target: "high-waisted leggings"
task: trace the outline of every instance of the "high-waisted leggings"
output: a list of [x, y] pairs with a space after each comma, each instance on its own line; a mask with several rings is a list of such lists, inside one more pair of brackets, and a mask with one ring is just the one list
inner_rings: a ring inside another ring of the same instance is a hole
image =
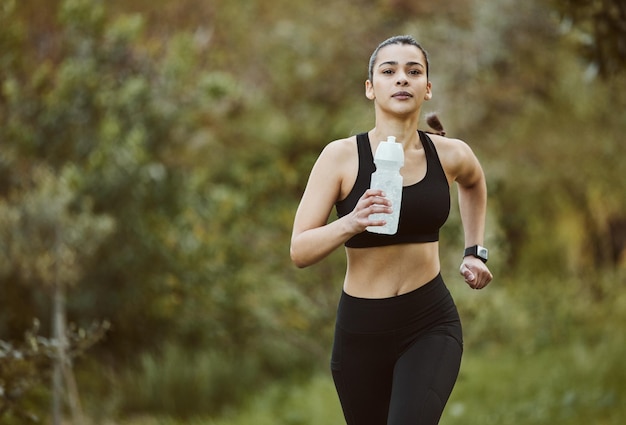
[[390, 298], [376, 299], [357, 298], [343, 292], [339, 303], [331, 364], [332, 373], [347, 425], [434, 425], [438, 422], [458, 376], [463, 348], [461, 323], [455, 304], [442, 278], [439, 274], [434, 280], [409, 293]]

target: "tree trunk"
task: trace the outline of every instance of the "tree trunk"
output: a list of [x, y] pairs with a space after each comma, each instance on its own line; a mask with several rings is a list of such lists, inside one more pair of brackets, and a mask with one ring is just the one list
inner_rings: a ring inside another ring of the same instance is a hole
[[65, 338], [65, 296], [64, 289], [58, 279], [56, 280], [53, 297], [53, 309], [52, 313], [53, 327], [53, 340], [57, 342], [57, 354], [54, 361], [53, 380], [52, 409], [52, 425], [61, 425], [62, 421], [62, 406], [63, 384], [63, 373], [66, 341]]

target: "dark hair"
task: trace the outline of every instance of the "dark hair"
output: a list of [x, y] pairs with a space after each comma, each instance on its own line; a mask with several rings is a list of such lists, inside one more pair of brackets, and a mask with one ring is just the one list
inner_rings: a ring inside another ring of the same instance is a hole
[[368, 78], [371, 82], [373, 78], [373, 69], [378, 53], [382, 48], [392, 44], [407, 45], [411, 45], [416, 47], [423, 53], [426, 63], [426, 74], [428, 77], [429, 65], [429, 60], [428, 55], [426, 51], [412, 36], [408, 35], [400, 35], [389, 38], [381, 43], [377, 47], [372, 54], [369, 61], [368, 74]]
[[[425, 118], [428, 125], [434, 130], [435, 130], [434, 134], [439, 134], [437, 135], [446, 136], [446, 132], [436, 112], [432, 112], [428, 114], [427, 114]], [[428, 130], [427, 133], [429, 133]]]

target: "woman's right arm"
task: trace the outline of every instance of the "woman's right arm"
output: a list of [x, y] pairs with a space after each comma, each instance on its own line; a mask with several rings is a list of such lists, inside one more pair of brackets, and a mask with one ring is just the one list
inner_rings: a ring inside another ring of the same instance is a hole
[[291, 258], [295, 265], [300, 268], [309, 266], [318, 262], [344, 243], [354, 235], [363, 232], [369, 225], [382, 225], [382, 221], [372, 221], [368, 219], [369, 215], [376, 212], [388, 212], [388, 201], [381, 197], [381, 191], [368, 190], [359, 201], [355, 209], [349, 214], [329, 223], [328, 219], [335, 203], [339, 199], [349, 157], [352, 152], [346, 148], [346, 140], [330, 143], [321, 153], [312, 170], [305, 190], [295, 216], [290, 251]]

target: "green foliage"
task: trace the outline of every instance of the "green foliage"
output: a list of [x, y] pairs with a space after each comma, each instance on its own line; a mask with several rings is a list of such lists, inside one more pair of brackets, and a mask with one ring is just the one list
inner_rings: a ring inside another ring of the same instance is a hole
[[4, 241], [3, 254], [0, 260], [0, 272], [9, 273], [16, 270], [24, 280], [48, 290], [61, 282], [65, 285], [74, 285], [84, 271], [81, 264], [92, 255], [100, 243], [113, 229], [113, 222], [108, 216], [92, 215], [89, 206], [77, 205], [73, 189], [77, 176], [75, 167], [67, 166], [58, 178], [49, 170], [43, 167], [35, 167], [32, 171], [32, 187], [25, 183], [25, 191], [15, 192], [9, 197], [7, 202], [0, 201], [0, 230]]
[[553, 346], [531, 356], [520, 353], [485, 353], [480, 356], [466, 356], [459, 381], [442, 419], [441, 424], [545, 424], [560, 423], [573, 425], [589, 423], [619, 424], [624, 414], [624, 402], [623, 369], [619, 364], [624, 353], [622, 347], [611, 341], [607, 341], [596, 347], [574, 344], [565, 344], [559, 347]]
[[[111, 334], [79, 372], [83, 386], [116, 399], [114, 408], [184, 415], [218, 412], [272, 381], [293, 376], [304, 377], [327, 365], [336, 302], [345, 265], [341, 251], [303, 273], [290, 264], [288, 250], [293, 215], [314, 159], [330, 140], [369, 129], [374, 124], [371, 106], [362, 95], [369, 53], [382, 38], [399, 33], [414, 33], [430, 51], [435, 98], [426, 108], [438, 111], [451, 136], [466, 140], [480, 156], [491, 189], [488, 234], [497, 278], [491, 290], [477, 294], [454, 290], [466, 321], [468, 347], [482, 352], [522, 346], [527, 354], [548, 353], [553, 345], [591, 341], [596, 330], [583, 324], [619, 315], [617, 300], [603, 312], [607, 292], [622, 293], [626, 240], [618, 230], [626, 227], [626, 193], [619, 185], [624, 154], [624, 80], [620, 76], [596, 81], [576, 54], [576, 40], [564, 33], [548, 5], [534, 1], [429, 1], [334, 2], [237, 0], [228, 2], [171, 1], [97, 1], [79, 0], [24, 2], [7, 0], [0, 3], [0, 335], [9, 342], [20, 339], [34, 317], [48, 317], [47, 287], [58, 270], [72, 287], [68, 297], [69, 318], [81, 325], [103, 317], [111, 321]], [[301, 410], [323, 423], [332, 422], [320, 409], [290, 398], [290, 407], [277, 413], [278, 388], [251, 411], [302, 424]], [[452, 287], [462, 243], [459, 218], [455, 212], [443, 232], [442, 257]], [[592, 306], [561, 301], [561, 296], [595, 300]], [[103, 389], [111, 381], [120, 386], [117, 396]], [[103, 363], [109, 372], [105, 377], [91, 369]], [[615, 278], [599, 277], [598, 268], [615, 274]], [[198, 398], [190, 397], [185, 385], [195, 386]], [[54, 249], [63, 261], [54, 263]]]
[[624, 352], [619, 345], [609, 341], [598, 347], [591, 347], [575, 344], [549, 348], [532, 357], [514, 354], [502, 355], [486, 355], [481, 359], [477, 355], [467, 361], [455, 393], [441, 423], [450, 424], [545, 424], [559, 423], [574, 424], [596, 423], [619, 424], [624, 414], [624, 393], [622, 369], [619, 365]]
[[[488, 160], [486, 167], [491, 170], [492, 194], [511, 252], [510, 262], [523, 268], [529, 266], [552, 273], [565, 270], [576, 273], [582, 273], [592, 267], [603, 266], [612, 267], [624, 264], [624, 240], [616, 241], [621, 223], [625, 222], [626, 192], [620, 190], [621, 170], [626, 149], [621, 141], [626, 122], [618, 111], [626, 106], [624, 97], [616, 94], [624, 92], [624, 81], [618, 81], [605, 85], [584, 80], [581, 72], [576, 75], [563, 75], [552, 87], [550, 101], [528, 101], [515, 119], [505, 121], [492, 132], [485, 135], [485, 144], [492, 150], [510, 155], [517, 160], [499, 164], [494, 160]], [[563, 57], [562, 61], [572, 67], [577, 66], [571, 57]]]
[[182, 420], [169, 416], [137, 417], [119, 422], [120, 425], [177, 425], [181, 424], [196, 425], [247, 425], [251, 423], [262, 425], [270, 425], [274, 424], [291, 425], [324, 424], [341, 423], [343, 417], [333, 384], [328, 376], [316, 375], [309, 380], [300, 382], [294, 382], [289, 385], [272, 385], [255, 392], [241, 409], [233, 409], [227, 412], [219, 419], [199, 416]]
[[[497, 286], [481, 296], [461, 288], [451, 287], [461, 313], [468, 350], [489, 350], [507, 347], [530, 356], [552, 347], [570, 343], [586, 342], [594, 344], [604, 338], [613, 340], [617, 334], [616, 330], [626, 325], [626, 316], [623, 309], [626, 304], [626, 292], [622, 289], [626, 283], [626, 275], [622, 272], [599, 272], [592, 276], [569, 277], [557, 276], [547, 277], [539, 272], [528, 275], [520, 274], [514, 278], [502, 278]], [[611, 320], [601, 319], [609, 316]]]
[[626, 13], [624, 3], [619, 0], [603, 0], [599, 1], [579, 0], [554, 0], [552, 1], [563, 17], [562, 28], [575, 39], [580, 49], [590, 62], [593, 70], [605, 78], [610, 78], [623, 73], [626, 61]]
[[[585, 279], [543, 281], [538, 284], [527, 277], [521, 277], [479, 294], [464, 287], [451, 286], [463, 320], [466, 347], [460, 375], [441, 421], [442, 425], [464, 424], [468, 425], [511, 424], [523, 425], [559, 423], [573, 425], [593, 423], [620, 424], [626, 412], [626, 373], [623, 367], [626, 337], [622, 331], [626, 323], [626, 293], [621, 289], [626, 282], [624, 273], [599, 273], [598, 278], [602, 293], [596, 293]], [[180, 424], [215, 425], [276, 424], [303, 425], [325, 423], [342, 423], [342, 414], [330, 374], [326, 372], [303, 381], [281, 382], [260, 390], [252, 389], [253, 397], [239, 409], [226, 410], [219, 418], [201, 415], [181, 421], [167, 415], [121, 420], [119, 425], [175, 425]]]
[[229, 355], [220, 350], [197, 352], [182, 349], [176, 345], [168, 344], [156, 354], [145, 354], [141, 356], [138, 368], [129, 372], [120, 385], [124, 395], [121, 401], [123, 411], [134, 412], [151, 412], [155, 414], [189, 417], [205, 415], [215, 415], [227, 408], [245, 399], [249, 393], [260, 389], [259, 385], [262, 372], [257, 364], [260, 357], [233, 353]]
[[[35, 321], [33, 327], [25, 333], [23, 341], [17, 345], [0, 339], [0, 417], [6, 424], [21, 423], [35, 423], [39, 422], [49, 403], [47, 391], [41, 385], [50, 377], [54, 361], [58, 356], [58, 347], [59, 341], [39, 336], [39, 322]], [[110, 325], [106, 322], [93, 324], [89, 329], [71, 327], [68, 331], [67, 336], [69, 349], [67, 353], [69, 361], [81, 355], [94, 344], [103, 338]]]
[[[623, 339], [618, 343], [608, 340], [594, 347], [577, 344], [565, 344], [560, 347], [551, 347], [532, 356], [510, 351], [465, 353], [461, 375], [441, 420], [442, 425], [476, 425], [507, 424], [526, 425], [559, 423], [570, 425], [582, 425], [590, 423], [617, 425], [623, 420], [626, 391], [622, 364], [623, 354]], [[121, 421], [119, 425], [236, 425], [259, 424], [310, 425], [322, 423], [342, 423], [343, 417], [331, 378], [324, 374], [301, 384], [289, 386], [273, 386], [258, 394], [242, 409], [215, 419], [199, 417], [181, 420], [165, 416], [140, 417]]]

